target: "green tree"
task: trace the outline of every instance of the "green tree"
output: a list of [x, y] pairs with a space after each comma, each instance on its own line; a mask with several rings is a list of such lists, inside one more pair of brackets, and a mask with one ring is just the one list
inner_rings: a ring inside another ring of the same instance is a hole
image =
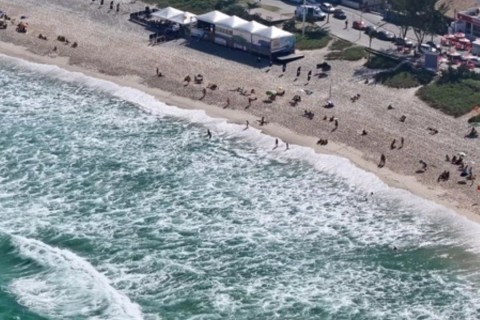
[[406, 33], [411, 26], [412, 30], [413, 30], [418, 42], [418, 47], [422, 44], [427, 34], [432, 34], [438, 32], [439, 28], [444, 22], [444, 16], [448, 9], [448, 4], [442, 4], [437, 7], [437, 0], [392, 0], [392, 9], [397, 12], [402, 35]]

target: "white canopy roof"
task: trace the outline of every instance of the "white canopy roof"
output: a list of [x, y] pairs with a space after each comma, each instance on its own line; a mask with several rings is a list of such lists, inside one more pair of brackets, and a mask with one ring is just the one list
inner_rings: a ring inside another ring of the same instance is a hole
[[176, 9], [172, 7], [168, 7], [152, 13], [152, 16], [162, 19], [169, 20], [174, 17], [184, 13], [183, 11]]
[[170, 21], [183, 25], [189, 24], [196, 21], [197, 19], [195, 14], [186, 11], [181, 14], [173, 17], [169, 19]]
[[216, 24], [218, 25], [230, 28], [236, 28], [242, 25], [248, 24], [249, 22], [237, 16], [232, 16], [220, 21]]
[[234, 28], [241, 31], [244, 31], [250, 33], [255, 33], [255, 34], [260, 31], [266, 29], [268, 29], [269, 28], [257, 22], [253, 21], [252, 21]]
[[213, 24], [215, 24], [220, 21], [223, 20], [230, 18], [231, 17], [219, 11], [216, 10], [197, 16], [197, 20]]
[[292, 36], [292, 34], [288, 32], [273, 26], [253, 32], [255, 35], [264, 37], [272, 40], [290, 36]]

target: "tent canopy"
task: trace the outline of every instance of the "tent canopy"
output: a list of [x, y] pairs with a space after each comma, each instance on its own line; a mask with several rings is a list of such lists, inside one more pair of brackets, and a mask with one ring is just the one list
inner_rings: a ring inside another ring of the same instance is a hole
[[172, 7], [168, 7], [152, 13], [152, 17], [153, 15], [154, 17], [166, 20], [169, 20], [174, 17], [184, 13], [183, 11], [176, 9]]
[[292, 34], [288, 32], [273, 26], [253, 32], [255, 35], [263, 37], [271, 40], [285, 37], [292, 36]]
[[195, 14], [191, 13], [186, 11], [179, 15], [175, 16], [168, 20], [177, 23], [181, 25], [186, 25], [196, 21], [197, 19]]
[[215, 24], [220, 21], [223, 20], [230, 18], [231, 17], [219, 11], [216, 10], [197, 16], [197, 20], [200, 21], [206, 22], [211, 24]]
[[242, 25], [248, 24], [249, 22], [237, 16], [231, 16], [226, 19], [222, 20], [217, 23], [217, 25], [227, 27], [233, 29], [238, 27]]
[[250, 33], [256, 33], [264, 29], [268, 29], [269, 28], [257, 22], [253, 21], [251, 21], [246, 24], [236, 27], [235, 29], [242, 31], [244, 31]]

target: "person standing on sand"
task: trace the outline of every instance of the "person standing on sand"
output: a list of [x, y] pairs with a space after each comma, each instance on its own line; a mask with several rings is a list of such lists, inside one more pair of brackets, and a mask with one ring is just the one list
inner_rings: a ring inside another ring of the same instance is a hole
[[393, 140], [390, 146], [390, 150], [391, 148], [392, 150], [396, 148], [395, 143], [396, 145], [396, 139], [393, 139]]
[[243, 129], [246, 130], [249, 128], [249, 122], [250, 121], [246, 120], [246, 127]]
[[289, 144], [290, 143], [286, 142], [286, 150], [285, 148], [286, 151], [289, 150]]
[[282, 68], [282, 69], [283, 74], [286, 70], [286, 63], [283, 63]]
[[404, 137], [401, 137], [400, 141], [400, 145], [399, 149], [402, 149], [404, 145]]
[[386, 162], [386, 158], [384, 154], [381, 154], [380, 161], [378, 165], [378, 168], [382, 168], [384, 167]]
[[104, 4], [104, 0], [101, 0], [100, 3], [100, 5], [103, 5]]
[[202, 88], [202, 97], [198, 100], [203, 100], [205, 97], [207, 92], [206, 88]]
[[113, 10], [114, 1], [111, 1], [110, 4], [110, 10]]
[[312, 72], [312, 71], [311, 69], [308, 73], [307, 77], [307, 81], [309, 82], [311, 78]]
[[119, 12], [120, 4], [121, 3], [117, 3], [116, 8], [116, 12], [118, 13]]
[[277, 137], [275, 140], [275, 145], [273, 149], [271, 150], [276, 150], [274, 149], [278, 148], [278, 142], [279, 144], [278, 139]]
[[297, 69], [297, 73], [296, 74], [297, 78], [300, 76], [301, 72], [301, 67], [300, 65]]
[[227, 98], [226, 105], [225, 104], [224, 109], [226, 109], [230, 104], [230, 100], [231, 99]]

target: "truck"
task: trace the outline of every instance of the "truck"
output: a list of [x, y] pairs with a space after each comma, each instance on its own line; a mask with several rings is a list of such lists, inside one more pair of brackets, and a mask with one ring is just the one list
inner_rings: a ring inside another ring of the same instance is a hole
[[317, 6], [311, 5], [300, 5], [302, 6], [297, 6], [295, 10], [295, 15], [298, 20], [302, 20], [305, 13], [305, 19], [308, 20], [312, 20], [316, 21], [325, 19], [327, 15]]

